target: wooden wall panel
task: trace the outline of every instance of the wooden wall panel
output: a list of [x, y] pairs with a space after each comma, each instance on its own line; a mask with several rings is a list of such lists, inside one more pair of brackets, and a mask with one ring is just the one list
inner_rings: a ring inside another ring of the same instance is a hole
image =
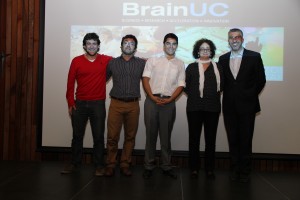
[[40, 0], [1, 0], [0, 12], [6, 15], [1, 14], [1, 46], [5, 46], [0, 50], [12, 55], [5, 59], [5, 68], [1, 77], [1, 98], [0, 102], [2, 106], [0, 115], [2, 120], [0, 124], [1, 133], [0, 146], [1, 159], [6, 160], [40, 160], [40, 153], [36, 152], [36, 119], [38, 72], [39, 26], [39, 14]]
[[[0, 160], [4, 159], [3, 158], [2, 147], [3, 149], [4, 137], [3, 133], [4, 131], [4, 98], [4, 89], [5, 91], [4, 80], [6, 80], [2, 77], [4, 77], [2, 70], [3, 66], [1, 66], [5, 63], [2, 64], [2, 57], [0, 60], [0, 152], [1, 152], [0, 156]], [[5, 51], [5, 34], [6, 28], [5, 30], [6, 24], [6, 2], [4, 1], [0, 1], [0, 54], [4, 53]]]

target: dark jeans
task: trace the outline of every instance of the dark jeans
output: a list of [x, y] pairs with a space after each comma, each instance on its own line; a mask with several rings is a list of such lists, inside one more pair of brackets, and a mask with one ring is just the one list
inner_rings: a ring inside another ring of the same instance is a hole
[[105, 100], [85, 101], [76, 100], [76, 110], [73, 109], [71, 118], [72, 120], [73, 133], [72, 146], [72, 164], [76, 165], [80, 164], [82, 160], [83, 146], [83, 140], [85, 132], [86, 126], [89, 119], [93, 138], [93, 161], [96, 167], [104, 167], [104, 139], [105, 121], [106, 113], [105, 104]]
[[188, 125], [189, 129], [189, 164], [192, 171], [200, 169], [200, 149], [199, 151], [202, 126], [204, 125], [205, 149], [205, 171], [213, 171], [215, 162], [215, 150], [216, 136], [219, 118], [219, 112], [195, 111], [191, 112], [187, 112]]

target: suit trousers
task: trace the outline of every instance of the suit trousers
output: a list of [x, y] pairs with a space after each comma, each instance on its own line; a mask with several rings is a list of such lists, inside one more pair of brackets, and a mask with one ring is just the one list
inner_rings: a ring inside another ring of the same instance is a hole
[[107, 136], [107, 167], [112, 167], [113, 169], [116, 165], [117, 161], [118, 145], [120, 137], [121, 129], [124, 124], [124, 140], [122, 152], [120, 162], [120, 167], [129, 167], [131, 163], [132, 159], [132, 152], [134, 148], [135, 144], [135, 138], [137, 133], [139, 120], [140, 109], [139, 105], [139, 101], [127, 102], [122, 101], [114, 99], [111, 99], [108, 115], [107, 126], [108, 131]]
[[201, 136], [202, 126], [204, 126], [205, 152], [205, 171], [213, 171], [215, 164], [215, 155], [216, 137], [219, 118], [220, 112], [196, 111], [188, 111], [187, 114], [188, 123], [189, 131], [189, 163], [191, 171], [198, 171], [200, 168], [200, 140]]
[[229, 148], [231, 159], [231, 167], [234, 172], [248, 175], [251, 171], [251, 163], [252, 147], [252, 143], [254, 128], [256, 114], [252, 113], [240, 114], [236, 112], [228, 113], [223, 113], [224, 118], [224, 122], [227, 134], [229, 144]]
[[175, 101], [168, 104], [162, 106], [158, 105], [154, 102], [148, 97], [146, 97], [144, 108], [144, 117], [146, 129], [146, 136], [145, 159], [145, 169], [151, 170], [155, 168], [155, 158], [156, 146], [158, 135], [160, 139], [161, 155], [161, 168], [164, 170], [171, 170], [171, 135], [175, 119], [176, 114]]

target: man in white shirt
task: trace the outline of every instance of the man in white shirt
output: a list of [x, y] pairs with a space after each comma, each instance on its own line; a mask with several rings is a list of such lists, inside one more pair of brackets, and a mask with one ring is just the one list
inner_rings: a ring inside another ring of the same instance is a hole
[[143, 75], [143, 83], [144, 89], [147, 94], [144, 106], [144, 117], [146, 129], [145, 165], [145, 169], [143, 176], [146, 180], [152, 176], [152, 171], [155, 167], [155, 157], [157, 137], [159, 133], [161, 148], [161, 169], [163, 170], [163, 174], [176, 179], [177, 177], [172, 168], [171, 163], [171, 144], [170, 140], [176, 114], [175, 100], [181, 93], [185, 84], [185, 69], [183, 61], [180, 60], [175, 57], [175, 53], [178, 46], [178, 37], [172, 33], [168, 33], [164, 38], [163, 44], [164, 56], [160, 57], [154, 57], [147, 60]]

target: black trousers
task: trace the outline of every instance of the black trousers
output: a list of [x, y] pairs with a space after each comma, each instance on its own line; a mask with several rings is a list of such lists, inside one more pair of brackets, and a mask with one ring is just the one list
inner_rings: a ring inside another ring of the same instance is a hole
[[252, 143], [254, 128], [256, 114], [252, 113], [240, 114], [236, 112], [222, 114], [224, 117], [224, 122], [227, 134], [229, 144], [229, 148], [231, 159], [231, 166], [232, 170], [236, 172], [236, 173], [249, 174], [251, 170]]
[[105, 104], [105, 100], [84, 101], [76, 100], [76, 110], [73, 109], [71, 118], [72, 120], [73, 133], [72, 144], [72, 164], [76, 165], [80, 164], [82, 160], [83, 148], [83, 142], [86, 126], [89, 119], [90, 122], [93, 139], [93, 161], [96, 167], [104, 167], [104, 139], [105, 123], [106, 113]]
[[219, 118], [220, 112], [195, 111], [189, 112], [188, 110], [187, 114], [189, 133], [189, 163], [191, 171], [198, 171], [200, 168], [200, 141], [202, 126], [204, 126], [205, 150], [205, 171], [213, 171], [215, 163], [215, 152], [216, 136]]

